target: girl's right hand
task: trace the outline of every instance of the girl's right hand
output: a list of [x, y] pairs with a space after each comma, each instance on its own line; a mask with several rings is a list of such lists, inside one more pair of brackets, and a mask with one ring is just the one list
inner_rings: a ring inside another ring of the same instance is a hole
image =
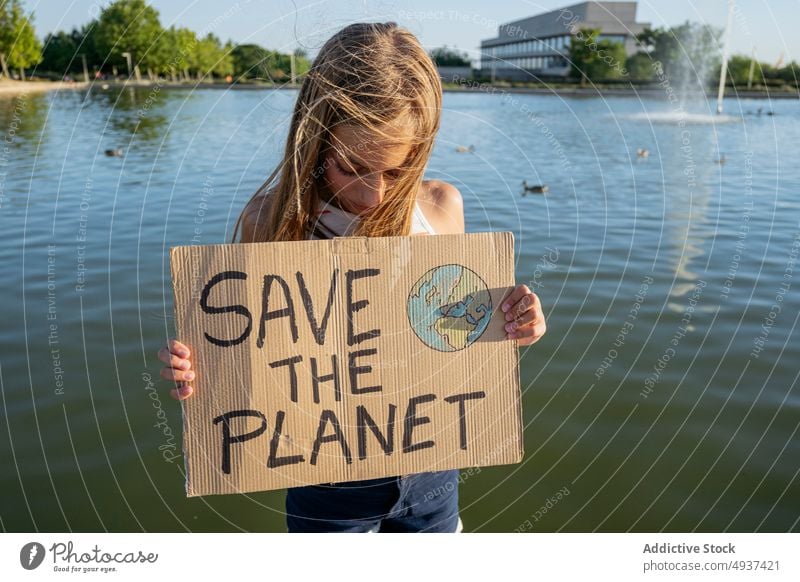
[[171, 337], [166, 346], [158, 351], [158, 359], [168, 365], [161, 369], [160, 375], [163, 379], [176, 382], [177, 386], [171, 390], [171, 396], [177, 400], [182, 400], [189, 397], [193, 391], [193, 387], [187, 383], [195, 378], [195, 374], [191, 369], [190, 352], [189, 348], [185, 345]]

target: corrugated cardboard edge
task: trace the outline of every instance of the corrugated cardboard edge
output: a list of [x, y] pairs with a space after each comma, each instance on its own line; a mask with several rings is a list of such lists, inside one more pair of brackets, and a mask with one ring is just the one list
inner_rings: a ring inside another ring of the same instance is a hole
[[[520, 463], [524, 458], [524, 431], [523, 408], [520, 373], [520, 355], [519, 351], [518, 340], [514, 340], [515, 349], [513, 357], [516, 371], [514, 377], [515, 388], [514, 392], [516, 400], [515, 412], [517, 417], [519, 440], [517, 444], [518, 452], [516, 463]], [[516, 277], [514, 245], [514, 234], [510, 231], [506, 231], [501, 234], [506, 253], [498, 256], [507, 256], [511, 257], [512, 263], [510, 267], [513, 281], [516, 282]]]
[[[177, 309], [178, 301], [176, 281], [179, 277], [183, 267], [182, 258], [183, 249], [187, 248], [184, 246], [170, 248], [170, 269], [172, 281], [173, 299], [173, 306], [175, 317], [175, 323], [176, 333], [179, 334], [180, 330], [183, 326], [183, 315], [179, 314]], [[181, 448], [184, 462], [184, 472], [185, 480], [184, 487], [187, 498], [197, 495], [190, 490], [190, 478], [189, 457], [186, 447], [186, 440], [185, 435], [189, 432], [188, 417], [185, 407], [185, 401], [180, 401], [182, 420]]]

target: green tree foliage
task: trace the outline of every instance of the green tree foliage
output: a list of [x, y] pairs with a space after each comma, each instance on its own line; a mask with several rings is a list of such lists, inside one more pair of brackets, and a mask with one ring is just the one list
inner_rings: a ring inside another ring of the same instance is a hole
[[268, 51], [256, 44], [241, 44], [235, 46], [232, 51], [232, 56], [234, 68], [234, 76], [243, 79], [253, 79], [265, 77], [263, 65], [267, 57]]
[[99, 69], [103, 60], [96, 49], [94, 31], [98, 21], [93, 21], [79, 29], [73, 29], [71, 33], [60, 31], [54, 34], [48, 34], [45, 40], [43, 51], [43, 57], [38, 69], [42, 71], [56, 72], [62, 75], [69, 74], [80, 74], [83, 70], [82, 55], [86, 55], [87, 65], [90, 70], [94, 68]]
[[654, 76], [653, 60], [645, 53], [639, 52], [627, 58], [625, 67], [631, 80], [635, 82], [647, 82], [653, 80]]
[[36, 36], [32, 21], [32, 16], [27, 16], [24, 12], [20, 0], [7, 0], [0, 5], [0, 51], [4, 56], [8, 68], [22, 70], [40, 63], [42, 56], [42, 47]]
[[[751, 58], [741, 55], [733, 55], [728, 61], [727, 69], [728, 83], [738, 85], [745, 86], [747, 83], [752, 61]], [[763, 78], [762, 74], [763, 70], [761, 66], [771, 69], [770, 65], [761, 65], [756, 62], [753, 73], [753, 82], [758, 83], [759, 79]]]
[[752, 81], [753, 87], [762, 86], [779, 86], [786, 85], [797, 88], [800, 77], [800, 66], [795, 62], [790, 63], [784, 67], [779, 68], [769, 63], [754, 61], [751, 56], [741, 55], [733, 55], [728, 62], [727, 84], [743, 88], [747, 87], [750, 71], [752, 64], [753, 72]]
[[796, 87], [800, 87], [800, 65], [795, 61], [793, 61], [784, 67], [777, 70], [775, 77], [787, 84]]
[[719, 40], [721, 31], [711, 26], [687, 21], [683, 24], [669, 28], [645, 29], [637, 38], [640, 47], [652, 60], [660, 62], [666, 75], [676, 81], [695, 79], [704, 84], [713, 77], [713, 70], [719, 70], [720, 57]]
[[626, 65], [626, 54], [624, 46], [620, 43], [600, 38], [601, 30], [597, 28], [586, 28], [578, 31], [573, 37], [570, 44], [571, 76], [581, 79], [583, 85], [586, 80], [597, 81], [618, 79], [627, 74]]
[[[287, 81], [291, 73], [292, 56], [265, 49], [255, 44], [235, 45], [229, 40], [225, 45], [211, 32], [201, 38], [192, 30], [173, 26], [166, 30], [162, 28], [157, 11], [146, 4], [144, 0], [114, 0], [100, 12], [98, 19], [71, 33], [61, 31], [48, 35], [42, 69], [61, 74], [82, 72], [81, 54], [86, 54], [89, 69], [109, 71], [112, 67], [127, 72], [127, 60], [122, 53], [131, 52], [132, 64], [139, 67], [144, 74], [150, 71], [176, 80], [205, 79], [234, 75], [248, 79]], [[299, 76], [308, 71], [310, 64], [305, 52], [299, 49], [294, 54], [295, 73]], [[0, 41], [5, 30], [2, 25], [10, 18], [0, 10]], [[8, 5], [17, 5], [20, 0], [9, 0]]]
[[[266, 49], [255, 44], [244, 44], [233, 47], [232, 54], [234, 76], [240, 79], [256, 79], [283, 82], [288, 80], [291, 73], [291, 56]], [[298, 76], [306, 72], [310, 66], [307, 58], [302, 54], [295, 53], [295, 72]]]
[[199, 41], [195, 54], [195, 72], [199, 78], [215, 75], [224, 76], [232, 73], [232, 57], [226, 53], [217, 37], [210, 33]]
[[311, 66], [311, 62], [309, 61], [308, 56], [305, 50], [299, 48], [294, 51], [295, 59], [295, 63], [296, 75], [299, 76], [303, 75], [308, 72]]
[[122, 53], [129, 52], [134, 66], [156, 68], [163, 65], [164, 56], [159, 49], [163, 46], [160, 41], [163, 32], [157, 11], [146, 4], [144, 0], [116, 0], [101, 11], [95, 32], [97, 47], [101, 54], [105, 55], [108, 64], [120, 67], [128, 65]]
[[[681, 25], [669, 28], [646, 29], [637, 38], [642, 54], [652, 60], [661, 62], [665, 73], [670, 80], [679, 84], [687, 80], [707, 86], [715, 86], [719, 79], [721, 54], [720, 43], [721, 31], [713, 27], [696, 23], [687, 22]], [[793, 62], [781, 69], [767, 63], [756, 62], [753, 71], [753, 85], [779, 86], [786, 84], [796, 88], [800, 66]], [[747, 85], [752, 60], [750, 56], [742, 55], [734, 55], [729, 58], [727, 66], [727, 84], [745, 88]]]
[[77, 48], [72, 35], [64, 31], [60, 31], [55, 34], [48, 34], [45, 39], [40, 69], [65, 74], [77, 71], [80, 66], [80, 58], [76, 56]]
[[171, 25], [159, 38], [155, 51], [159, 61], [153, 68], [159, 72], [173, 76], [183, 76], [188, 77], [195, 66], [195, 53], [198, 43], [196, 35], [193, 31], [187, 28], [177, 28]]
[[450, 49], [446, 46], [440, 48], [436, 48], [430, 51], [430, 55], [435, 64], [440, 67], [446, 66], [459, 67], [470, 67], [471, 63], [467, 53], [463, 53], [453, 49]]

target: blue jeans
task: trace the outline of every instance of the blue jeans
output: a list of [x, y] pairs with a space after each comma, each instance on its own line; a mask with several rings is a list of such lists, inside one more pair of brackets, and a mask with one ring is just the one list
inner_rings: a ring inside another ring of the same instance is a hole
[[291, 488], [287, 490], [286, 505], [288, 532], [460, 532], [461, 524], [458, 508], [458, 487], [459, 473], [456, 469], [436, 472], [427, 472], [401, 476]]

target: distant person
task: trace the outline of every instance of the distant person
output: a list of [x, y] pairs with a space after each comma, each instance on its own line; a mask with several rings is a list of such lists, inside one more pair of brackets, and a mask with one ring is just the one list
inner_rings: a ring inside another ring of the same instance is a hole
[[[442, 90], [436, 67], [415, 36], [392, 22], [348, 25], [325, 43], [304, 79], [294, 109], [283, 160], [245, 206], [235, 226], [232, 242], [248, 242], [293, 241], [355, 235], [372, 237], [464, 233], [464, 216], [461, 195], [453, 185], [437, 180], [422, 180], [440, 123]], [[371, 531], [458, 532], [462, 527], [458, 505], [458, 470], [449, 470], [358, 481], [288, 488], [286, 501], [287, 523], [289, 532], [367, 532]], [[516, 339], [520, 346], [531, 345], [545, 334], [545, 321], [539, 298], [525, 285], [517, 285], [505, 301], [507, 339]], [[159, 351], [159, 358], [167, 364], [160, 376], [179, 385], [171, 394], [181, 400], [192, 395], [191, 348], [173, 339]], [[433, 491], [442, 493], [429, 500], [424, 497]]]

